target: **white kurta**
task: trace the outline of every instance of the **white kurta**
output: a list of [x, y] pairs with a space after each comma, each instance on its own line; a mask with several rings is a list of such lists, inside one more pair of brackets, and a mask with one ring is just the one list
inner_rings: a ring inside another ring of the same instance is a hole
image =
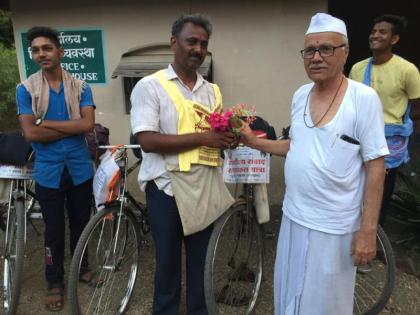
[[[384, 123], [381, 103], [376, 93], [373, 89], [355, 81], [350, 80], [340, 107], [332, 120], [320, 128], [308, 128], [306, 124], [313, 126], [310, 114], [310, 106], [305, 106], [313, 84], [305, 85], [296, 92], [292, 100], [290, 136], [291, 140], [290, 148], [285, 163], [285, 178], [286, 190], [283, 206], [283, 211], [291, 220], [311, 229], [333, 234], [346, 234], [358, 230], [365, 184], [365, 169], [363, 163], [380, 157], [389, 153], [384, 133]], [[355, 139], [359, 144], [350, 143], [343, 140], [345, 136]]]

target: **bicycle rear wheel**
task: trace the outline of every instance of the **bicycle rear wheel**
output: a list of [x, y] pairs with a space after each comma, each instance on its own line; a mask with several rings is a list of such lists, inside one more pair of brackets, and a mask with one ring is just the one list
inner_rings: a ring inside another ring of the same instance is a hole
[[14, 200], [9, 212], [6, 229], [4, 252], [3, 294], [3, 306], [6, 315], [14, 315], [17, 311], [21, 286], [21, 281], [23, 269], [24, 250], [25, 244], [24, 240], [25, 236], [25, 210], [23, 198], [18, 198]]
[[356, 283], [354, 297], [354, 305], [353, 314], [375, 315], [379, 313], [385, 306], [391, 296], [395, 282], [395, 260], [391, 244], [388, 238], [382, 228], [378, 225], [377, 238], [377, 254], [375, 259], [364, 268], [357, 268]]
[[206, 302], [209, 314], [250, 314], [255, 307], [262, 280], [263, 252], [262, 237], [261, 228], [255, 218], [255, 213], [253, 209], [248, 211], [246, 203], [239, 203], [230, 208], [225, 214], [216, 221], [208, 246], [205, 268], [205, 294]]
[[[116, 204], [100, 211], [92, 217], [82, 234], [76, 247], [71, 264], [69, 276], [69, 298], [70, 314], [81, 314], [85, 315], [92, 314], [123, 314], [126, 310], [135, 285], [138, 267], [139, 254], [140, 234], [138, 223], [130, 211], [120, 210], [120, 204]], [[87, 269], [86, 260], [89, 260], [88, 269], [93, 276], [89, 284], [79, 282], [80, 278]]]

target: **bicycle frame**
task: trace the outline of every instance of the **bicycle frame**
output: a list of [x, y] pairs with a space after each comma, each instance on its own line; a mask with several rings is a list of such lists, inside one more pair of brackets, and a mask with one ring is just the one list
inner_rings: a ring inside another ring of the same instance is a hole
[[[5, 248], [8, 241], [8, 237], [10, 224], [10, 212], [12, 205], [12, 201], [23, 198], [26, 213], [27, 212], [28, 208], [26, 199], [27, 191], [26, 179], [13, 179], [10, 184], [10, 189], [8, 201], [8, 206], [5, 236]], [[24, 243], [26, 246], [27, 220], [25, 212], [24, 229]]]
[[[137, 160], [131, 167], [127, 168], [128, 164], [128, 156], [127, 149], [131, 149], [140, 148], [140, 145], [107, 145], [105, 146], [99, 146], [100, 149], [114, 149], [118, 151], [121, 151], [115, 161], [120, 169], [121, 174], [121, 178], [119, 186], [119, 190], [118, 195], [115, 201], [120, 203], [120, 208], [117, 221], [115, 234], [114, 238], [118, 239], [119, 234], [122, 215], [123, 210], [125, 205], [130, 201], [141, 213], [145, 217], [148, 215], [139, 207], [137, 207], [135, 199], [129, 194], [127, 186], [127, 178], [130, 173], [140, 165], [141, 160]], [[117, 252], [116, 251], [117, 242], [114, 243], [113, 253]]]
[[[8, 199], [7, 216], [5, 228], [4, 249], [4, 254], [1, 258], [4, 260], [3, 273], [3, 305], [8, 314], [13, 314], [17, 311], [21, 287], [22, 270], [23, 266], [24, 252], [26, 246], [27, 220], [27, 214], [29, 210], [26, 198], [28, 192], [27, 187], [27, 181], [31, 177], [21, 176], [13, 173], [5, 177], [11, 179]], [[31, 202], [31, 206], [34, 204]]]

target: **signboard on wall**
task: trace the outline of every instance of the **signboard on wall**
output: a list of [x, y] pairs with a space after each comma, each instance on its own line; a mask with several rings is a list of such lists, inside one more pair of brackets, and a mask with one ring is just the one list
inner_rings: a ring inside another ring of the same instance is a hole
[[[58, 30], [59, 34], [59, 40], [64, 50], [64, 56], [61, 60], [62, 67], [69, 72], [75, 77], [90, 83], [106, 83], [106, 79], [105, 62], [102, 35], [102, 30]], [[25, 69], [26, 78], [27, 77], [39, 70], [39, 66], [33, 61], [30, 49], [29, 44], [26, 38], [26, 32], [21, 32], [21, 41], [23, 49], [23, 58]]]

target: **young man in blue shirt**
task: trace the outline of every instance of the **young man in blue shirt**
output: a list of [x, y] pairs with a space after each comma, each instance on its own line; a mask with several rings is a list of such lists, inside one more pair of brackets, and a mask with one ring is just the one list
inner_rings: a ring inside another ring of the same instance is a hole
[[[89, 220], [91, 210], [93, 166], [87, 147], [84, 134], [92, 130], [94, 126], [94, 112], [95, 108], [90, 87], [83, 81], [74, 78], [60, 66], [65, 51], [60, 45], [57, 31], [47, 27], [32, 27], [27, 34], [33, 60], [40, 66], [40, 70], [21, 83], [17, 88], [18, 117], [25, 139], [33, 145], [35, 153], [34, 177], [36, 182], [36, 196], [40, 204], [45, 224], [45, 274], [48, 285], [48, 291], [45, 300], [45, 307], [52, 312], [63, 309], [64, 245], [65, 224], [64, 215], [64, 204], [68, 211], [70, 234], [70, 249], [72, 254], [81, 233]], [[90, 281], [91, 275], [85, 260], [85, 273], [82, 280]]]

